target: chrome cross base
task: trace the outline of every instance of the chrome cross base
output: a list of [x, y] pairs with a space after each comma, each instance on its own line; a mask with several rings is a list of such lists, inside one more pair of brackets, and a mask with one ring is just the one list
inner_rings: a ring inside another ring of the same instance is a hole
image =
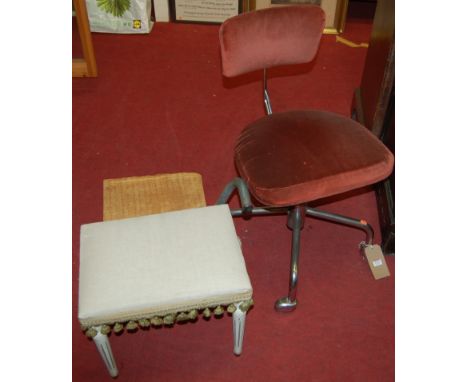
[[253, 216], [266, 215], [271, 215], [285, 213], [288, 215], [287, 225], [292, 231], [291, 253], [288, 296], [278, 299], [275, 304], [275, 310], [279, 312], [290, 312], [295, 310], [297, 303], [296, 295], [297, 291], [300, 242], [301, 231], [304, 226], [304, 221], [307, 216], [350, 226], [363, 230], [366, 234], [366, 240], [363, 244], [372, 244], [374, 235], [372, 227], [364, 220], [360, 220], [336, 214], [323, 211], [303, 205], [286, 207], [273, 207], [271, 206], [263, 208], [253, 206], [247, 185], [243, 179], [239, 178], [234, 178], [225, 188], [215, 204], [226, 204], [235, 190], [237, 190], [240, 196], [241, 208], [231, 210], [232, 217], [240, 217], [249, 218]]

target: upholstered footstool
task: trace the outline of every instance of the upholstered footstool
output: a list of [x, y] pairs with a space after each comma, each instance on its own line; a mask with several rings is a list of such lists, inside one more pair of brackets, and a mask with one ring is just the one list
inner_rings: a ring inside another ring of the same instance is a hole
[[228, 205], [219, 205], [82, 225], [80, 245], [79, 304], [79, 320], [86, 335], [93, 339], [111, 376], [118, 376], [118, 371], [108, 338], [108, 332], [132, 331], [142, 327], [172, 325], [180, 321], [195, 320], [201, 316], [222, 315], [226, 309], [233, 316], [234, 354], [241, 355], [246, 312], [252, 304], [252, 288]]

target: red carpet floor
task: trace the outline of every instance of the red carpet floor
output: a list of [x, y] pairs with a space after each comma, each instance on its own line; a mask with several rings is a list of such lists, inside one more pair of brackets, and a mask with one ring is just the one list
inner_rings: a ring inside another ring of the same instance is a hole
[[[274, 300], [286, 294], [288, 285], [290, 240], [291, 233], [286, 227], [284, 217], [260, 217], [249, 221], [235, 220], [237, 231], [243, 242], [243, 250], [254, 291], [255, 306], [248, 315], [243, 355], [237, 358], [232, 354], [231, 320], [227, 315], [223, 318], [128, 334], [110, 336], [122, 381], [394, 381], [394, 258], [387, 258], [392, 277], [374, 281], [366, 262], [359, 256], [358, 243], [365, 237], [361, 231], [325, 222], [309, 219], [303, 232], [299, 274], [298, 309], [291, 314], [278, 314], [273, 309]], [[102, 179], [182, 171], [196, 171], [202, 174], [208, 204], [213, 204], [225, 184], [236, 174], [232, 157], [235, 138], [245, 124], [263, 115], [260, 72], [232, 80], [224, 80], [221, 75], [217, 36], [218, 25], [156, 24], [150, 35], [136, 36], [93, 34], [99, 74], [97, 79], [73, 79], [73, 380], [90, 382], [111, 380], [93, 344], [81, 333], [77, 317], [80, 224], [102, 220]], [[359, 84], [366, 53], [365, 49], [354, 49], [335, 42], [334, 36], [324, 36], [317, 59], [313, 64], [275, 70], [270, 85], [273, 111], [297, 108], [318, 108], [349, 115], [353, 91]], [[378, 220], [374, 193], [368, 189], [323, 202], [323, 209], [351, 216], [366, 218], [378, 232]], [[370, 21], [349, 20], [343, 37], [358, 42], [368, 41], [371, 28]]]

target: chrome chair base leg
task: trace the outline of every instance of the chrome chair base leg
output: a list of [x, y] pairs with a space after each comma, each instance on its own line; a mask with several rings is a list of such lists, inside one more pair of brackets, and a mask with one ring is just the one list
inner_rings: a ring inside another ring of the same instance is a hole
[[373, 244], [374, 232], [372, 226], [364, 220], [356, 219], [333, 213], [322, 211], [314, 208], [306, 207], [305, 210], [306, 215], [309, 216], [320, 219], [330, 221], [349, 226], [357, 228], [363, 230], [366, 234], [366, 244]]
[[275, 303], [275, 310], [279, 312], [283, 312], [286, 313], [295, 310], [297, 303], [297, 298], [293, 301], [290, 300], [289, 297], [285, 297], [278, 299]]
[[292, 238], [291, 253], [290, 275], [288, 296], [278, 299], [275, 304], [275, 309], [280, 312], [288, 312], [292, 311], [296, 308], [297, 302], [296, 298], [298, 278], [298, 264], [300, 249], [300, 234], [304, 224], [305, 210], [304, 206], [297, 206], [288, 212], [288, 226], [293, 232]]

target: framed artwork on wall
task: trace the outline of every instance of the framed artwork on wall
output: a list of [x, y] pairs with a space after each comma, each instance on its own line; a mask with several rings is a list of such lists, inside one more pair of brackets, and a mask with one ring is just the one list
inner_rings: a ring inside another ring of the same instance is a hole
[[329, 34], [338, 34], [343, 32], [346, 19], [346, 15], [348, 6], [348, 0], [250, 0], [247, 6], [249, 10], [254, 10], [277, 6], [300, 4], [312, 4], [321, 6], [326, 15], [326, 19], [324, 33]]
[[173, 0], [174, 17], [176, 21], [198, 22], [211, 23], [221, 23], [229, 18], [239, 14], [242, 8], [242, 1], [236, 0]]
[[343, 32], [344, 28], [349, 0], [167, 0], [170, 5], [173, 21], [181, 22], [221, 23], [227, 19], [240, 13], [271, 7], [298, 4], [309, 4], [321, 6], [325, 10], [326, 19], [324, 33], [329, 34], [338, 34]]

